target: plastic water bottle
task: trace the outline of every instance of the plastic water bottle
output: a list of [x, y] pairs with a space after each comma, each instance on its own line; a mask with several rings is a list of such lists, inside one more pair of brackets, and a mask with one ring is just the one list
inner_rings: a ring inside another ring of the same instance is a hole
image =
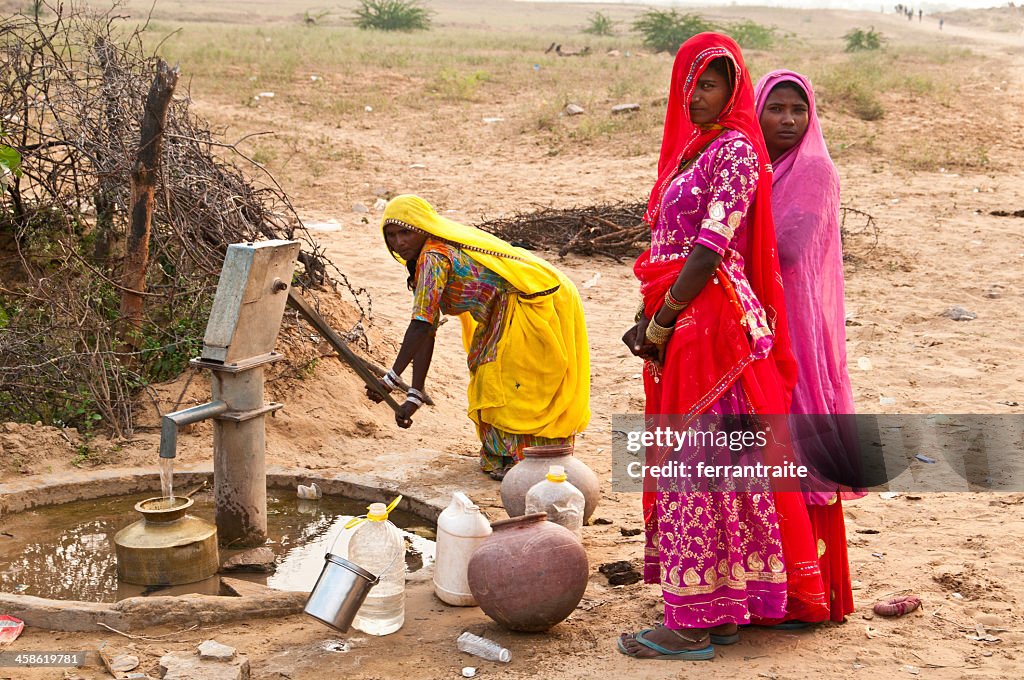
[[461, 634], [457, 639], [457, 646], [460, 651], [466, 652], [487, 660], [508, 663], [512, 659], [509, 650], [500, 646], [499, 644], [489, 639], [477, 636], [466, 631]]
[[388, 508], [382, 503], [370, 504], [366, 520], [354, 531], [349, 543], [348, 559], [368, 571], [380, 577], [379, 583], [371, 588], [363, 604], [358, 611], [352, 624], [355, 628], [368, 634], [382, 636], [397, 631], [403, 625], [405, 616], [405, 548], [404, 539], [397, 527], [388, 520]]
[[577, 538], [582, 540], [582, 531], [585, 503], [585, 499], [581, 491], [568, 481], [563, 465], [551, 465], [545, 479], [530, 488], [526, 494], [525, 505], [526, 513], [546, 512], [549, 520], [571, 530]]

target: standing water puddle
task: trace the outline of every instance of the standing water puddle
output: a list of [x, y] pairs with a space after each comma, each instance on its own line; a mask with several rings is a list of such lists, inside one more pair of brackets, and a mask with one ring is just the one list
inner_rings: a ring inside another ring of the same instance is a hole
[[[141, 518], [133, 505], [156, 495], [152, 492], [130, 496], [111, 497], [32, 509], [0, 519], [0, 592], [17, 593], [49, 598], [109, 602], [140, 595], [176, 595], [188, 593], [222, 594], [219, 576], [189, 585], [155, 588], [120, 583], [117, 578], [113, 537], [119, 530]], [[325, 554], [350, 517], [365, 514], [367, 502], [332, 496], [313, 501], [295, 499], [295, 490], [268, 490], [268, 545], [277, 555], [275, 574], [230, 573], [226, 575], [262, 584], [281, 590], [310, 591], [323, 568]], [[408, 512], [393, 511], [389, 518], [401, 529], [406, 541], [406, 562], [410, 572], [433, 563], [435, 551], [435, 529], [424, 520]], [[212, 522], [215, 516], [212, 491], [196, 494], [190, 513]], [[333, 552], [346, 555], [348, 530]], [[240, 551], [220, 549], [221, 562]]]

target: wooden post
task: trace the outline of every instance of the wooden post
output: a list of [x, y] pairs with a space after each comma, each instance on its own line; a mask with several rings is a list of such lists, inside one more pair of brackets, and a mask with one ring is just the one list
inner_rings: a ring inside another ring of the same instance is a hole
[[151, 222], [153, 212], [155, 187], [159, 172], [163, 146], [163, 134], [170, 104], [179, 75], [179, 69], [170, 67], [162, 60], [158, 60], [156, 74], [146, 101], [141, 130], [140, 145], [131, 177], [131, 218], [121, 283], [123, 288], [121, 298], [121, 336], [131, 344], [131, 334], [141, 327], [143, 296], [148, 265]]

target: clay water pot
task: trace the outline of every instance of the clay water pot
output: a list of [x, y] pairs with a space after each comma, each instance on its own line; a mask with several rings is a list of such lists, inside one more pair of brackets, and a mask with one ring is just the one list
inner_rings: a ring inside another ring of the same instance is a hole
[[587, 465], [573, 455], [573, 447], [569, 445], [548, 445], [524, 448], [524, 459], [509, 470], [502, 481], [500, 492], [503, 505], [509, 517], [516, 517], [525, 514], [525, 497], [531, 487], [545, 478], [551, 465], [563, 465], [569, 482], [583, 493], [585, 501], [584, 514], [584, 523], [588, 522], [596, 509], [600, 496], [599, 478]]
[[585, 551], [573, 533], [562, 526], [546, 521], [547, 513], [536, 513], [491, 524], [493, 532], [471, 556], [468, 568], [469, 588], [483, 612], [499, 624], [513, 631], [536, 632], [544, 631], [567, 618], [581, 601], [588, 582], [589, 568]]

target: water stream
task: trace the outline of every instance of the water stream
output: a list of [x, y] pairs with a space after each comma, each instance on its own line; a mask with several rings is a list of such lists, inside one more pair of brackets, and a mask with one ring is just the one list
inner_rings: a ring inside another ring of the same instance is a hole
[[168, 499], [168, 503], [167, 507], [173, 507], [174, 503], [173, 486], [173, 469], [174, 459], [161, 457], [159, 459], [161, 485], [162, 491], [162, 496]]

